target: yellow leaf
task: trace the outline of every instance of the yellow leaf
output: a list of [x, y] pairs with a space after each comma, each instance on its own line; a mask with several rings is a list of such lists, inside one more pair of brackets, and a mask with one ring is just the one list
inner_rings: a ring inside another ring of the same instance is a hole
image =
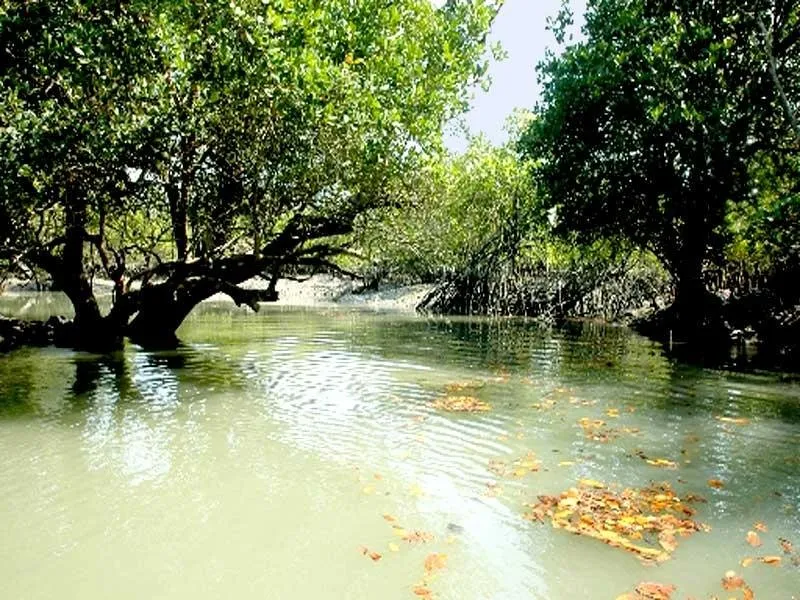
[[731, 417], [717, 416], [716, 419], [721, 422], [726, 423], [740, 425], [744, 425], [750, 423], [750, 420], [747, 418], [735, 418]]
[[388, 522], [392, 523], [397, 521], [396, 517], [390, 514], [383, 514], [383, 518]]
[[404, 529], [400, 527], [394, 525], [393, 530], [393, 534], [399, 537], [403, 538], [407, 536], [408, 532]]
[[597, 489], [602, 489], [606, 487], [604, 484], [598, 481], [590, 479], [580, 479], [579, 482], [580, 485]]
[[562, 461], [558, 463], [558, 466], [561, 467], [571, 466], [575, 464], [574, 461]]
[[416, 484], [412, 485], [409, 492], [411, 496], [416, 497], [420, 497], [424, 495], [424, 493], [420, 486]]
[[388, 545], [390, 551], [395, 552], [399, 552], [400, 548], [396, 543], [392, 542], [391, 541]]
[[707, 483], [708, 483], [709, 486], [713, 488], [718, 489], [724, 488], [725, 485], [724, 482], [718, 479], [709, 479]]
[[374, 493], [375, 489], [373, 486], [370, 485], [363, 487], [362, 492], [365, 494], [370, 495]]
[[753, 561], [753, 557], [747, 557], [741, 560], [741, 566], [745, 568], [751, 565]]
[[783, 559], [779, 556], [765, 556], [758, 558], [759, 561], [765, 564], [776, 566], [780, 565]]
[[656, 467], [663, 468], [675, 469], [678, 467], [677, 463], [667, 459], [659, 458], [654, 459], [646, 459], [646, 462], [651, 465]]

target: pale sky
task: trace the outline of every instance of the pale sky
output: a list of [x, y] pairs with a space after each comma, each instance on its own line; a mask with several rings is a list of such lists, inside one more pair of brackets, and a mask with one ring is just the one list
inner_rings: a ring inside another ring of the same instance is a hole
[[[515, 108], [532, 108], [538, 98], [539, 90], [536, 80], [535, 66], [544, 57], [546, 48], [556, 48], [556, 43], [551, 33], [545, 30], [547, 17], [557, 15], [562, 0], [506, 0], [495, 21], [490, 36], [491, 42], [500, 41], [508, 56], [503, 62], [492, 62], [489, 72], [493, 82], [488, 94], [478, 89], [472, 104], [472, 108], [465, 118], [468, 128], [472, 134], [484, 133], [492, 142], [499, 144], [507, 140], [504, 127], [507, 118]], [[464, 137], [460, 132], [450, 131], [446, 137], [448, 147], [455, 151], [463, 150], [466, 144]], [[578, 36], [586, 0], [570, 0], [576, 22], [576, 33]]]

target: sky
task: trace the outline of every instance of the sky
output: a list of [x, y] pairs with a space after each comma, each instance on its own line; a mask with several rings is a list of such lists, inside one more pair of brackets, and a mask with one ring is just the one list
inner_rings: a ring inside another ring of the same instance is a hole
[[[537, 63], [544, 58], [546, 48], [556, 48], [556, 43], [551, 33], [546, 30], [546, 18], [557, 14], [562, 0], [507, 0], [495, 20], [490, 36], [490, 42], [499, 41], [508, 55], [503, 62], [492, 62], [489, 71], [492, 81], [489, 91], [476, 90], [471, 110], [464, 117], [471, 134], [483, 133], [492, 143], [502, 144], [507, 138], [504, 128], [506, 120], [516, 108], [532, 108], [537, 100], [539, 92], [535, 70]], [[448, 147], [456, 151], [464, 150], [466, 144], [466, 137], [451, 126], [446, 138]], [[576, 28], [579, 28], [585, 7], [585, 0], [570, 0], [576, 20]]]

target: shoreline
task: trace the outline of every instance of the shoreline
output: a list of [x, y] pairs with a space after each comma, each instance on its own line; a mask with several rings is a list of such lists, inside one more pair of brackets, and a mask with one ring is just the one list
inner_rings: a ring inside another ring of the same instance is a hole
[[[318, 274], [301, 281], [280, 278], [276, 287], [279, 297], [277, 301], [263, 304], [283, 306], [312, 307], [316, 306], [325, 307], [336, 306], [357, 307], [378, 310], [393, 310], [413, 313], [423, 298], [434, 288], [434, 284], [414, 284], [410, 285], [390, 284], [379, 285], [377, 289], [358, 291], [362, 288], [357, 281], [325, 274]], [[5, 287], [0, 289], [0, 296], [10, 296], [51, 291], [17, 280], [11, 279], [5, 282]], [[112, 282], [98, 279], [93, 282], [95, 293], [99, 298], [111, 296], [113, 288]], [[255, 290], [268, 288], [268, 280], [257, 277], [240, 284], [242, 288]], [[233, 303], [233, 299], [219, 292], [201, 303]]]

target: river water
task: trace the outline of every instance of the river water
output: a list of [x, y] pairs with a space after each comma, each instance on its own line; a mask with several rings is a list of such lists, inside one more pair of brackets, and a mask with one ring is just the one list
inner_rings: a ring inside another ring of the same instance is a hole
[[[552, 332], [526, 322], [435, 318], [340, 309], [266, 308], [256, 316], [225, 305], [204, 305], [179, 331], [185, 345], [177, 351], [151, 353], [131, 345], [115, 356], [101, 357], [52, 348], [19, 350], [0, 359], [0, 598], [310, 599], [612, 599], [631, 590], [642, 580], [677, 585], [676, 598], [741, 597], [741, 591], [723, 591], [719, 581], [729, 569], [743, 576], [758, 599], [800, 599], [800, 554], [784, 554], [779, 537], [800, 544], [800, 383], [775, 374], [739, 374], [692, 367], [665, 357], [659, 347], [623, 329], [583, 323]], [[712, 528], [680, 540], [672, 559], [654, 567], [615, 547], [521, 518], [526, 506], [542, 494], [557, 495], [587, 478], [619, 489], [666, 481], [679, 493], [702, 495], [695, 518]], [[38, 316], [63, 309], [56, 298], [40, 294], [36, 299], [0, 298], [0, 309]], [[434, 405], [449, 390], [476, 397], [492, 407], [481, 413], [447, 413]], [[602, 420], [621, 435], [607, 441], [588, 438], [580, 419]], [[539, 471], [508, 475], [500, 466], [534, 455]], [[765, 524], [760, 547], [750, 547], [745, 537], [757, 521]], [[661, 469], [641, 458], [672, 460], [677, 468]], [[779, 565], [741, 560], [780, 555]], [[429, 555], [447, 555], [425, 572]]]

